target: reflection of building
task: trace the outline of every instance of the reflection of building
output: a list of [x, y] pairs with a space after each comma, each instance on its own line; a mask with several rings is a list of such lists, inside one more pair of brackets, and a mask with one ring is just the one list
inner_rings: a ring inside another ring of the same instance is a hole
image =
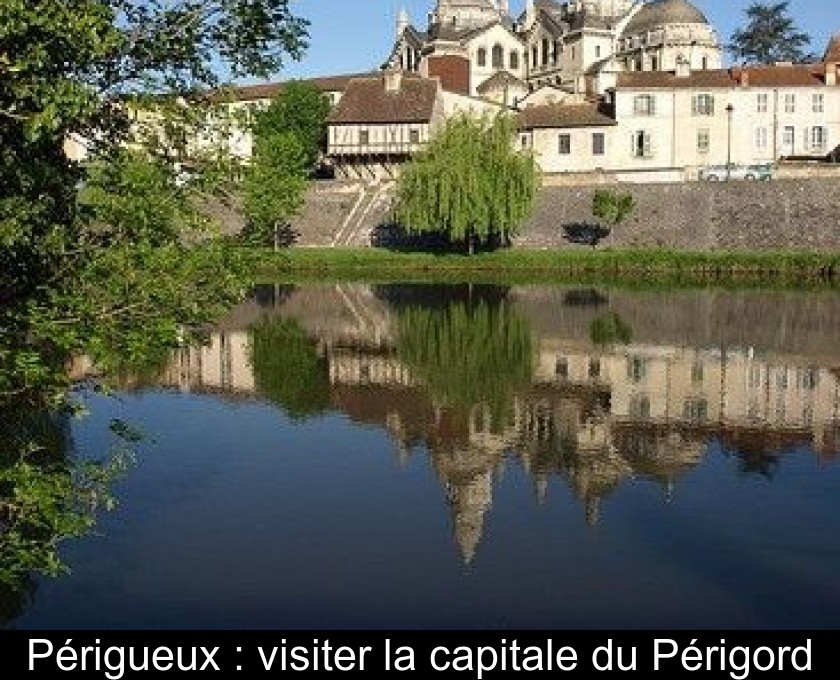
[[[666, 340], [660, 345], [648, 340], [646, 328], [633, 328], [640, 341], [624, 346], [598, 346], [588, 338], [592, 314], [585, 305], [553, 306], [540, 299], [531, 310], [525, 297], [512, 296], [516, 308], [539, 334], [532, 384], [515, 391], [502, 419], [493, 417], [487, 404], [460, 408], [437, 402], [398, 357], [392, 311], [367, 286], [304, 288], [283, 297], [275, 306], [244, 305], [223, 322], [205, 345], [176, 352], [161, 381], [184, 390], [255, 395], [259, 381], [250, 364], [250, 327], [266, 315], [293, 318], [309, 334], [323, 366], [331, 406], [356, 421], [379, 426], [388, 432], [401, 459], [423, 450], [444, 489], [460, 554], [466, 563], [474, 558], [492, 502], [494, 478], [513, 460], [532, 477], [538, 500], [544, 502], [550, 478], [562, 478], [581, 502], [588, 523], [598, 522], [604, 499], [620, 485], [634, 479], [647, 479], [661, 486], [664, 500], [672, 496], [679, 480], [701, 463], [713, 438], [737, 457], [741, 470], [770, 475], [781, 454], [799, 446], [812, 448], [826, 460], [840, 452], [840, 374], [828, 350], [834, 346], [833, 305], [811, 310], [812, 324], [788, 324], [783, 338], [764, 337], [765, 350], [678, 347], [702, 332], [720, 338], [723, 330], [706, 327], [715, 310], [706, 308], [706, 326], [692, 330], [693, 315], [668, 322], [659, 314], [660, 327], [652, 334]], [[728, 305], [716, 298], [683, 301], [684, 306]], [[648, 312], [648, 303], [637, 311], [627, 302], [620, 309], [629, 318]], [[611, 302], [604, 296], [591, 298], [598, 308]], [[577, 301], [560, 290], [556, 299]], [[742, 301], [734, 300], [733, 308], [741, 311]], [[805, 357], [795, 350], [810, 347]], [[731, 316], [721, 312], [722, 325]]]

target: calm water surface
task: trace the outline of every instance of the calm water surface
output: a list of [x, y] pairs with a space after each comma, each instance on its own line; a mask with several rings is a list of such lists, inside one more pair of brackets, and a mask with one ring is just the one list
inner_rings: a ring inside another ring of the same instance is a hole
[[182, 349], [151, 379], [129, 381], [119, 398], [88, 396], [92, 416], [72, 425], [73, 446], [80, 456], [111, 445], [110, 420], [120, 417], [148, 433], [135, 466], [118, 486], [119, 508], [102, 518], [95, 535], [65, 547], [72, 574], [57, 580], [40, 579], [11, 625], [22, 628], [240, 628], [412, 628], [835, 627], [840, 601], [840, 297], [837, 293], [711, 292], [638, 293], [590, 288], [344, 285], [317, 287], [266, 287], [219, 322], [205, 345]]

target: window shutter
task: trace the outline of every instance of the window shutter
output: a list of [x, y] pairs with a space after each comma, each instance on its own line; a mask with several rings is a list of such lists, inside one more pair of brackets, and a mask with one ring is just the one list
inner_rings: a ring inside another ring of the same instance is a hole
[[714, 115], [715, 113], [715, 99], [713, 96], [709, 96], [709, 112], [708, 110], [709, 115]]
[[652, 156], [652, 143], [651, 134], [645, 131], [644, 136], [644, 157], [648, 158]]
[[692, 114], [696, 116], [699, 112], [699, 100], [698, 96], [694, 96], [692, 99]]

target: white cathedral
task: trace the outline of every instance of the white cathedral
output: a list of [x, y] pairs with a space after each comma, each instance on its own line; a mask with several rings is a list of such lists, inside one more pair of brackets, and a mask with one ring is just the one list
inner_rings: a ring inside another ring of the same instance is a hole
[[649, 2], [629, 0], [527, 0], [524, 10], [518, 15], [513, 14], [508, 0], [438, 0], [424, 29], [413, 26], [404, 10], [398, 15], [396, 42], [386, 67], [438, 78], [448, 90], [508, 103], [544, 85], [580, 94], [590, 90], [597, 75], [602, 72], [655, 71], [673, 71], [683, 62], [694, 71], [721, 69], [723, 51], [718, 36], [703, 13], [686, 0], [654, 0]]

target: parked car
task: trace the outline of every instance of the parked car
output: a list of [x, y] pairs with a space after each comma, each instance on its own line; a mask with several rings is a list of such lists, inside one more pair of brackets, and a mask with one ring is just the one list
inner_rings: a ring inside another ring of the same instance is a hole
[[756, 181], [760, 180], [765, 181], [772, 179], [772, 166], [768, 164], [738, 165], [733, 164], [729, 166], [724, 165], [720, 166], [710, 166], [700, 169], [699, 174], [699, 179], [705, 181], [745, 180], [752, 181]]

